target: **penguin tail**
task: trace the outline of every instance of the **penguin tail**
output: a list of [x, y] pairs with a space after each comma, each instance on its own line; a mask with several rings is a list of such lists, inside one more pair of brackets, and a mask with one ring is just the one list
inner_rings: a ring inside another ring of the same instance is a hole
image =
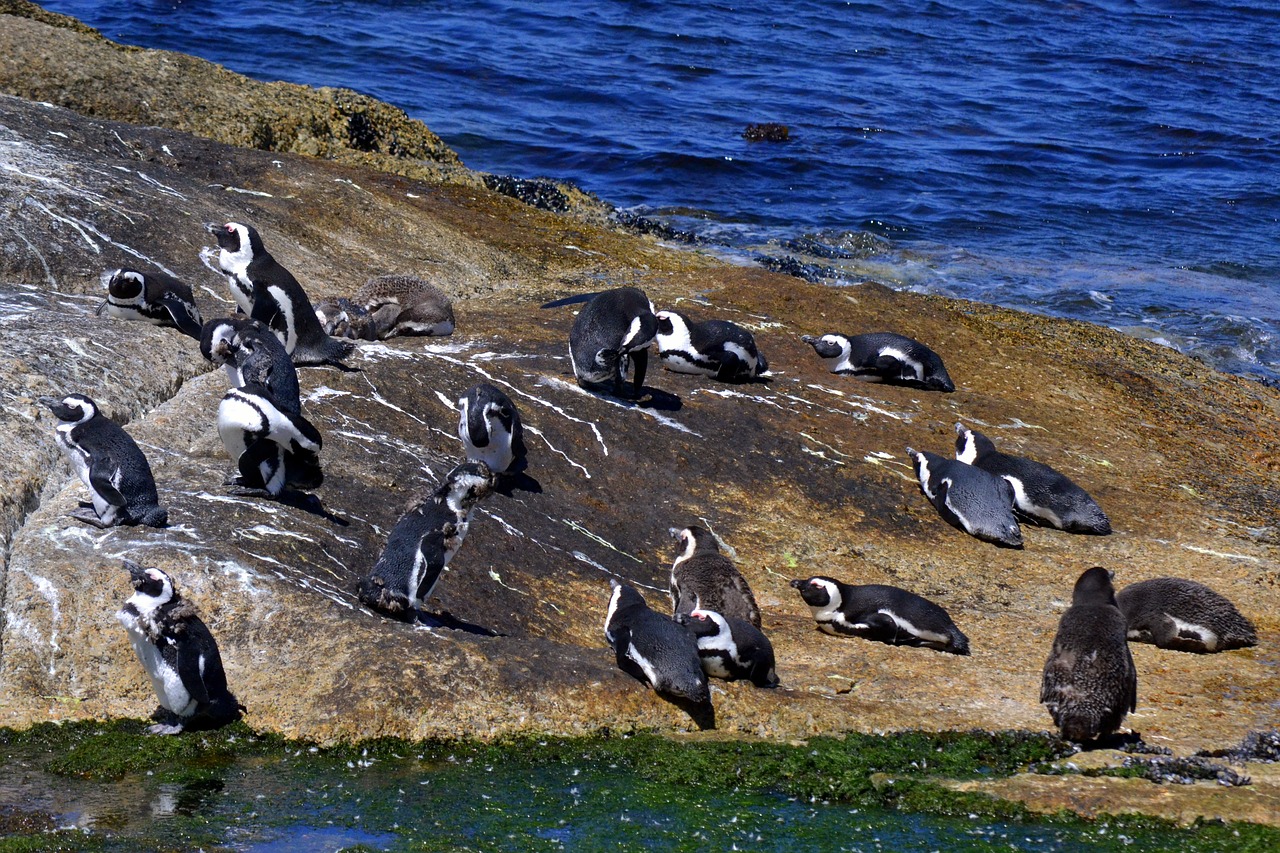
[[157, 528], [164, 528], [168, 526], [167, 510], [159, 506], [155, 506], [148, 509], [138, 520], [139, 524]]
[[292, 360], [295, 365], [306, 366], [331, 365], [341, 367], [347, 367], [343, 362], [352, 352], [356, 346], [353, 340], [335, 338], [326, 335], [322, 341], [314, 345], [306, 347], [299, 346], [292, 352]]

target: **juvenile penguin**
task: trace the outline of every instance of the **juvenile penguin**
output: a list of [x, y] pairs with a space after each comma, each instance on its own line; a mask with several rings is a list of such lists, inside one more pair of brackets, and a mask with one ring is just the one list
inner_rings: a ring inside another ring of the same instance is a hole
[[100, 528], [107, 528], [116, 525], [144, 525], [161, 528], [167, 526], [167, 511], [159, 506], [156, 485], [147, 459], [134, 440], [118, 425], [102, 414], [93, 400], [81, 394], [71, 394], [62, 398], [40, 397], [39, 402], [49, 408], [60, 421], [55, 430], [56, 442], [90, 493], [92, 502], [83, 504], [68, 515]]
[[372, 324], [369, 312], [362, 306], [345, 297], [329, 297], [316, 302], [313, 307], [323, 332], [333, 337], [361, 340], [378, 340], [380, 331]]
[[1199, 653], [1210, 653], [1257, 645], [1257, 636], [1254, 626], [1229, 600], [1205, 585], [1182, 578], [1164, 577], [1138, 582], [1122, 588], [1116, 595], [1117, 605], [1126, 618], [1128, 640], [1153, 644], [1160, 648]]
[[140, 320], [164, 327], [173, 327], [196, 339], [200, 339], [202, 320], [190, 287], [173, 276], [157, 272], [144, 272], [124, 268], [103, 272], [101, 279], [108, 292], [108, 297], [98, 307], [96, 312], [99, 316], [105, 310], [109, 316], [129, 320]]
[[354, 345], [349, 341], [335, 339], [324, 333], [306, 293], [291, 273], [266, 250], [256, 229], [242, 224], [232, 222], [222, 225], [208, 224], [207, 228], [218, 241], [217, 261], [220, 269], [227, 274], [232, 295], [245, 314], [264, 323], [278, 335], [296, 365], [338, 364], [349, 355]]
[[675, 621], [691, 630], [696, 638], [698, 651], [704, 671], [708, 676], [731, 680], [748, 678], [756, 687], [775, 688], [779, 682], [776, 672], [774, 651], [769, 640], [759, 629], [742, 619], [728, 618], [714, 611], [696, 608], [689, 613], [676, 615]]
[[806, 335], [802, 337], [826, 363], [829, 370], [834, 373], [854, 376], [863, 380], [947, 392], [955, 391], [955, 387], [940, 357], [932, 350], [918, 341], [895, 333], [880, 332], [849, 336], [831, 333], [816, 337]]
[[455, 319], [451, 300], [439, 287], [416, 276], [400, 274], [389, 274], [370, 279], [354, 294], [353, 301], [362, 306], [370, 317], [370, 324], [380, 340], [400, 335], [437, 336], [451, 335], [455, 327]]
[[605, 637], [614, 650], [618, 667], [686, 711], [701, 729], [714, 728], [714, 709], [695, 638], [689, 630], [665, 616], [650, 609], [641, 594], [632, 587], [611, 579], [612, 591], [604, 626]]
[[1076, 742], [1091, 741], [1116, 731], [1127, 713], [1136, 709], [1137, 673], [1126, 639], [1126, 619], [1117, 604], [1110, 573], [1104, 568], [1094, 567], [1081, 574], [1074, 587], [1072, 605], [1061, 617], [1052, 648], [1044, 667], [1040, 702], [1045, 704], [1064, 739]]
[[691, 612], [695, 607], [714, 611], [730, 618], [742, 619], [759, 629], [761, 622], [760, 612], [748, 583], [729, 558], [720, 553], [715, 537], [703, 528], [692, 526], [684, 529], [672, 528], [669, 533], [679, 542], [681, 551], [673, 562], [670, 578], [670, 592], [674, 615]]
[[439, 486], [415, 504], [403, 515], [389, 534], [386, 546], [370, 572], [359, 583], [358, 596], [364, 604], [385, 615], [407, 622], [415, 622], [445, 568], [462, 544], [468, 532], [471, 515], [476, 505], [493, 491], [496, 481], [494, 473], [482, 462], [466, 462], [452, 469]]
[[279, 409], [296, 415], [300, 413], [300, 392], [296, 369], [278, 338], [261, 322], [244, 317], [232, 317], [206, 322], [201, 338], [201, 351], [207, 360], [224, 367], [233, 387], [241, 387], [250, 382], [265, 386], [272, 392], [273, 401]]
[[300, 414], [288, 411], [277, 404], [270, 388], [255, 382], [246, 382], [242, 387], [229, 389], [220, 403], [217, 420], [218, 433], [228, 454], [236, 463], [239, 475], [229, 479], [226, 484], [239, 487], [239, 494], [278, 497], [288, 488], [311, 490], [323, 484], [323, 476], [318, 455], [322, 447], [322, 437], [316, 428]]
[[126, 630], [138, 658], [149, 675], [161, 705], [152, 716], [158, 722], [148, 730], [154, 734], [177, 734], [185, 730], [213, 729], [238, 720], [245, 709], [230, 692], [216, 642], [192, 604], [182, 598], [165, 572], [125, 560], [123, 566], [130, 574], [133, 593], [116, 615]]
[[749, 331], [729, 321], [717, 320], [694, 322], [680, 312], [665, 310], [657, 313], [657, 341], [661, 363], [668, 370], [680, 373], [709, 376], [725, 382], [743, 382], [756, 378], [768, 370], [767, 360], [758, 351], [753, 337]]
[[913, 460], [921, 491], [947, 522], [977, 538], [1003, 547], [1023, 548], [1022, 532], [1013, 511], [1014, 487], [1002, 478], [978, 468], [925, 451], [919, 452], [909, 447], [905, 450]]
[[1049, 466], [1026, 458], [1009, 455], [997, 451], [993, 442], [984, 435], [957, 423], [956, 459], [1002, 478], [1013, 487], [1014, 509], [1026, 518], [1067, 532], [1102, 535], [1111, 534], [1109, 519], [1091, 496], [1067, 477]]
[[515, 404], [498, 388], [488, 383], [481, 383], [471, 387], [457, 402], [459, 414], [458, 434], [464, 446], [467, 458], [484, 463], [497, 474], [514, 473], [526, 467], [527, 461], [521, 419]]
[[633, 365], [632, 396], [640, 396], [647, 370], [648, 348], [657, 335], [657, 323], [652, 304], [642, 290], [634, 287], [625, 287], [596, 293], [579, 312], [570, 331], [570, 356], [578, 382], [585, 389], [621, 396], [629, 363]]
[[887, 644], [924, 647], [959, 655], [969, 655], [969, 641], [942, 607], [918, 595], [896, 587], [876, 584], [850, 585], [824, 575], [790, 581], [810, 609], [819, 629], [828, 634], [853, 636]]

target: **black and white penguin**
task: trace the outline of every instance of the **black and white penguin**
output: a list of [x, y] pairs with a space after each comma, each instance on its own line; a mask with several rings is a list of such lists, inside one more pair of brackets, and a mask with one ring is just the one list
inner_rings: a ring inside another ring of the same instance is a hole
[[399, 520], [389, 535], [386, 546], [370, 572], [359, 583], [358, 596], [363, 603], [377, 611], [401, 621], [412, 622], [418, 619], [424, 602], [429, 598], [444, 569], [462, 544], [468, 532], [471, 514], [477, 504], [494, 490], [496, 476], [483, 462], [467, 462], [453, 468], [438, 487], [412, 506]]
[[916, 451], [909, 447], [905, 450], [912, 459], [922, 492], [947, 522], [981, 540], [1005, 547], [1023, 548], [1022, 532], [1013, 511], [1014, 487], [1007, 481], [982, 469], [926, 451]]
[[648, 348], [656, 337], [658, 325], [652, 304], [642, 290], [634, 287], [625, 287], [595, 293], [577, 314], [570, 333], [570, 356], [578, 382], [585, 389], [621, 396], [629, 362], [633, 367], [632, 395], [640, 396], [647, 370]]
[[767, 361], [758, 351], [752, 334], [747, 330], [729, 321], [717, 320], [694, 322], [681, 313], [671, 310], [657, 311], [657, 341], [661, 363], [667, 369], [674, 372], [713, 377], [721, 381], [738, 382], [748, 381], [765, 373], [768, 369]]
[[1257, 645], [1257, 635], [1253, 624], [1241, 614], [1231, 601], [1205, 585], [1182, 578], [1162, 577], [1131, 584], [1121, 589], [1116, 596], [1117, 605], [1126, 618], [1128, 640], [1153, 644], [1160, 648], [1199, 653], [1210, 653]]
[[1009, 455], [997, 451], [992, 441], [984, 435], [957, 423], [956, 459], [1005, 479], [1012, 486], [1015, 511], [1030, 520], [1072, 533], [1106, 535], [1111, 533], [1110, 523], [1106, 515], [1090, 495], [1064, 475], [1047, 465], [1026, 458]]
[[1072, 605], [1061, 617], [1051, 651], [1044, 666], [1040, 703], [1045, 704], [1064, 739], [1075, 742], [1092, 741], [1117, 730], [1127, 713], [1136, 709], [1137, 672], [1128, 646], [1126, 620], [1117, 604], [1110, 571], [1095, 566], [1081, 574], [1074, 587]]
[[939, 355], [919, 341], [889, 331], [849, 336], [831, 333], [816, 337], [806, 335], [802, 337], [826, 363], [831, 372], [843, 375], [851, 375], [864, 380], [946, 392], [954, 391], [955, 387]]
[[614, 650], [618, 667], [685, 711], [701, 729], [714, 728], [714, 709], [695, 637], [690, 630], [667, 617], [650, 609], [641, 594], [631, 586], [611, 580], [612, 592], [604, 625], [604, 635]]
[[158, 722], [148, 730], [154, 734], [177, 734], [185, 730], [213, 729], [238, 720], [245, 709], [229, 690], [217, 643], [191, 603], [182, 598], [165, 572], [125, 560], [123, 566], [130, 574], [133, 593], [116, 615], [126, 630], [139, 660], [150, 677], [160, 703], [152, 718]]
[[278, 497], [288, 488], [307, 490], [318, 488], [324, 481], [318, 454], [322, 448], [322, 437], [316, 428], [300, 414], [288, 411], [277, 404], [270, 388], [255, 382], [248, 382], [241, 387], [230, 389], [220, 403], [217, 420], [218, 431], [227, 453], [236, 462], [239, 475], [229, 479], [226, 484], [239, 487], [239, 494]]
[[468, 459], [484, 463], [497, 474], [514, 473], [526, 467], [527, 461], [521, 419], [515, 404], [499, 388], [487, 383], [480, 383], [467, 390], [457, 402], [459, 414], [458, 432]]
[[779, 683], [775, 668], [775, 657], [771, 643], [761, 630], [744, 620], [726, 617], [714, 611], [696, 608], [689, 613], [676, 615], [675, 621], [686, 627], [694, 634], [704, 672], [709, 676], [730, 680], [749, 679], [756, 687], [773, 688]]
[[136, 443], [120, 426], [103, 415], [93, 400], [82, 394], [71, 394], [61, 398], [41, 397], [39, 402], [49, 408], [60, 421], [55, 430], [56, 442], [90, 493], [92, 502], [84, 504], [68, 515], [100, 528], [122, 525], [144, 525], [164, 528], [167, 524], [167, 511], [159, 506], [155, 481], [147, 459]]
[[942, 607], [918, 595], [897, 587], [876, 584], [850, 585], [826, 576], [816, 576], [806, 579], [797, 579], [790, 582], [810, 608], [819, 629], [828, 634], [853, 636], [887, 644], [924, 647], [959, 655], [969, 655], [969, 641]]
[[306, 292], [291, 273], [274, 259], [264, 247], [260, 235], [253, 227], [231, 222], [223, 225], [208, 224], [207, 228], [218, 240], [218, 266], [227, 275], [232, 295], [245, 314], [264, 323], [278, 335], [296, 365], [338, 364], [349, 355], [354, 345], [350, 341], [334, 339], [323, 332]]
[[301, 402], [296, 368], [278, 338], [261, 322], [244, 317], [232, 317], [206, 322], [201, 338], [201, 351], [205, 358], [224, 367], [233, 387], [241, 387], [250, 382], [265, 386], [271, 390], [274, 404], [283, 411], [299, 415]]
[[108, 292], [108, 298], [98, 306], [96, 313], [100, 315], [105, 310], [109, 316], [121, 319], [145, 321], [159, 326], [175, 328], [196, 339], [200, 339], [202, 320], [190, 287], [173, 276], [157, 272], [144, 272], [124, 268], [103, 272], [101, 279]]
[[672, 528], [669, 533], [678, 541], [681, 550], [673, 562], [670, 578], [670, 592], [674, 615], [689, 613], [696, 608], [711, 610], [730, 618], [742, 619], [759, 629], [761, 622], [761, 615], [750, 586], [728, 557], [721, 554], [715, 537], [703, 528], [693, 526], [682, 529]]

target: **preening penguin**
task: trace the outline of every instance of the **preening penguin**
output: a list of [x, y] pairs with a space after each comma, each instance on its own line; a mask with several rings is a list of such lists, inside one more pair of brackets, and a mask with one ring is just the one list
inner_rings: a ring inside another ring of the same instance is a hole
[[[634, 366], [632, 396], [640, 396], [647, 368], [648, 348], [657, 335], [657, 323], [652, 304], [642, 290], [634, 287], [623, 287], [594, 294], [578, 313], [570, 333], [570, 356], [578, 383], [587, 390], [608, 392], [621, 397], [629, 362]], [[547, 307], [561, 303], [557, 302], [542, 306]]]
[[296, 365], [338, 364], [349, 355], [354, 345], [350, 342], [329, 337], [322, 329], [307, 294], [291, 273], [266, 250], [256, 229], [242, 224], [232, 222], [222, 225], [210, 224], [206, 226], [218, 241], [217, 261], [220, 269], [227, 274], [232, 295], [245, 314], [264, 323], [278, 335]]
[[466, 462], [452, 469], [441, 484], [406, 512], [391, 531], [386, 546], [371, 571], [359, 582], [358, 595], [362, 602], [377, 611], [396, 619], [411, 622], [417, 620], [424, 601], [428, 599], [442, 572], [462, 544], [468, 532], [471, 514], [477, 504], [492, 492], [496, 482], [495, 474], [482, 462]]
[[468, 459], [484, 463], [497, 474], [514, 473], [524, 469], [527, 463], [522, 424], [518, 410], [509, 397], [496, 387], [487, 383], [480, 383], [469, 388], [458, 401], [459, 421], [457, 431]]
[[103, 415], [93, 400], [81, 394], [71, 394], [62, 398], [42, 397], [38, 401], [49, 408], [60, 421], [55, 431], [56, 442], [90, 493], [93, 502], [82, 506], [68, 515], [100, 528], [141, 524], [154, 527], [166, 527], [167, 511], [160, 507], [153, 474], [145, 456], [134, 440], [118, 425]]
[[775, 688], [779, 682], [776, 672], [774, 651], [769, 640], [757, 627], [742, 619], [728, 618], [714, 611], [696, 608], [689, 613], [676, 615], [675, 621], [689, 629], [695, 636], [699, 655], [704, 671], [708, 676], [731, 680], [748, 678], [756, 687]]
[[416, 276], [393, 274], [370, 279], [351, 298], [337, 297], [326, 299], [315, 305], [316, 314], [324, 331], [333, 336], [367, 340], [381, 340], [401, 335], [426, 336], [450, 335], [454, 331], [455, 321], [451, 299], [436, 286]]
[[681, 551], [673, 562], [670, 578], [670, 592], [674, 615], [689, 613], [696, 608], [714, 611], [730, 618], [742, 619], [759, 629], [761, 616], [750, 586], [729, 558], [720, 553], [715, 537], [703, 528], [692, 526], [684, 529], [672, 528], [669, 533], [679, 542]]
[[661, 363], [667, 369], [674, 372], [707, 376], [728, 382], [750, 381], [768, 371], [767, 361], [758, 351], [753, 337], [749, 331], [729, 321], [717, 320], [694, 322], [680, 312], [665, 310], [657, 313], [657, 341]]
[[889, 332], [881, 332], [849, 336], [833, 333], [825, 334], [818, 338], [808, 335], [802, 336], [802, 340], [811, 345], [833, 373], [852, 376], [869, 381], [947, 392], [955, 391], [955, 387], [939, 355], [923, 344], [905, 336]]
[[134, 592], [116, 616], [125, 628], [137, 656], [150, 678], [161, 705], [152, 716], [158, 722], [148, 730], [154, 734], [176, 734], [186, 730], [213, 729], [237, 720], [245, 710], [229, 690], [217, 644], [191, 603], [182, 598], [165, 572], [124, 560], [124, 567], [129, 573]]
[[984, 435], [957, 423], [956, 459], [1002, 478], [1013, 487], [1014, 508], [1025, 518], [1058, 529], [1075, 533], [1106, 535], [1112, 533], [1108, 518], [1091, 496], [1067, 477], [1049, 466], [1032, 460], [999, 452], [992, 441]]
[[220, 403], [217, 421], [219, 435], [229, 456], [236, 461], [239, 475], [228, 480], [227, 484], [241, 487], [241, 494], [278, 497], [288, 488], [307, 490], [318, 488], [324, 481], [318, 455], [322, 447], [322, 437], [313, 425], [300, 415], [283, 409], [277, 404], [269, 387], [248, 381], [243, 387], [230, 389]]
[[1045, 704], [1064, 739], [1076, 742], [1091, 741], [1116, 731], [1127, 713], [1136, 709], [1137, 673], [1126, 637], [1126, 619], [1117, 604], [1110, 573], [1104, 568], [1094, 567], [1081, 574], [1074, 587], [1072, 605], [1061, 617], [1052, 648], [1044, 667], [1040, 702]]
[[100, 315], [104, 310], [112, 317], [129, 320], [140, 320], [164, 327], [173, 327], [196, 339], [200, 339], [202, 320], [190, 287], [173, 276], [157, 272], [144, 272], [124, 268], [103, 272], [101, 279], [108, 292], [108, 297], [98, 307], [96, 313]]
[[1210, 653], [1257, 645], [1257, 635], [1253, 624], [1241, 614], [1231, 601], [1205, 585], [1183, 578], [1163, 577], [1139, 582], [1124, 587], [1116, 595], [1117, 605], [1126, 618], [1128, 640], [1153, 644], [1160, 648], [1199, 653]]
[[918, 452], [909, 447], [905, 451], [913, 460], [921, 491], [947, 522], [981, 540], [1005, 547], [1023, 548], [1021, 531], [1013, 512], [1014, 489], [1011, 484], [997, 476], [975, 467], [928, 452]]
[[278, 338], [261, 322], [244, 317], [230, 317], [207, 322], [201, 336], [201, 351], [207, 360], [224, 367], [232, 386], [237, 388], [251, 382], [267, 387], [271, 391], [274, 403], [279, 409], [296, 415], [300, 413], [300, 394], [296, 368]]
[[650, 609], [641, 594], [631, 586], [611, 580], [612, 591], [604, 626], [605, 637], [614, 650], [618, 667], [685, 711], [701, 729], [715, 728], [714, 709], [695, 638], [691, 632], [671, 619]]
[[790, 582], [810, 608], [819, 629], [828, 634], [854, 636], [892, 645], [920, 646], [960, 655], [969, 655], [969, 641], [942, 607], [918, 595], [896, 587], [876, 584], [850, 585], [826, 576], [816, 576], [806, 579], [797, 579]]

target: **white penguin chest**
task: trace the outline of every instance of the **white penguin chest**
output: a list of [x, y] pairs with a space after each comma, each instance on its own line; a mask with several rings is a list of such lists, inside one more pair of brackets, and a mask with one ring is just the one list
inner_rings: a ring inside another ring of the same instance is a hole
[[[184, 685], [178, 672], [165, 661], [159, 645], [152, 641], [144, 616], [136, 616], [122, 609], [117, 615], [126, 630], [137, 657], [150, 678], [160, 704], [168, 710], [181, 716], [189, 716], [195, 712], [195, 702]], [[200, 670], [203, 675], [203, 658], [200, 663]], [[167, 642], [162, 636], [158, 642]]]

